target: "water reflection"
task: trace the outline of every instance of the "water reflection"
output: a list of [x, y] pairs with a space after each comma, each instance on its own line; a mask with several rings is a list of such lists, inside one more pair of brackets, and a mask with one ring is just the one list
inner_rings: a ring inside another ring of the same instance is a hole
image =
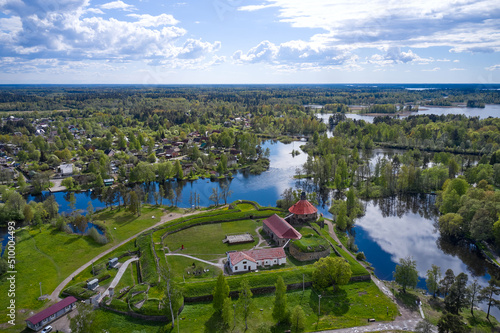
[[491, 274], [498, 275], [498, 269], [486, 262], [475, 246], [464, 241], [457, 244], [449, 241], [441, 236], [435, 227], [438, 215], [434, 204], [435, 198], [432, 194], [424, 195], [410, 195], [372, 200], [365, 202], [366, 208], [366, 215], [358, 219], [354, 228], [356, 241], [360, 251], [364, 251], [368, 261], [373, 264], [377, 276], [382, 279], [392, 280], [395, 268], [400, 259], [411, 255], [416, 261], [419, 278], [418, 287], [425, 289], [425, 277], [432, 264], [439, 266], [443, 274], [448, 269], [452, 269], [456, 275], [462, 272], [468, 273], [470, 280], [477, 279], [482, 286], [486, 286]]

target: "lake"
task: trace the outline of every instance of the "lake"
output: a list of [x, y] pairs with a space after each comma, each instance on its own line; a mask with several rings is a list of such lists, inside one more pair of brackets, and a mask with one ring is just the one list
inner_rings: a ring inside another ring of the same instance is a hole
[[[500, 117], [500, 105], [494, 104], [488, 104], [483, 108], [452, 107], [433, 107], [429, 106], [421, 107], [418, 112], [411, 112], [410, 115], [428, 115], [432, 114], [437, 115], [458, 114], [462, 114], [471, 117], [478, 117], [481, 119], [485, 119], [489, 117]], [[374, 116], [367, 115], [363, 114], [359, 114], [347, 113], [346, 117], [350, 119], [360, 120], [364, 120], [369, 123], [373, 123]], [[324, 114], [318, 114], [319, 119], [320, 117], [324, 122], [328, 124], [328, 119], [330, 115], [326, 113]], [[320, 106], [316, 106], [315, 110], [316, 109], [320, 109]], [[401, 118], [405, 118], [405, 116], [401, 116]]]

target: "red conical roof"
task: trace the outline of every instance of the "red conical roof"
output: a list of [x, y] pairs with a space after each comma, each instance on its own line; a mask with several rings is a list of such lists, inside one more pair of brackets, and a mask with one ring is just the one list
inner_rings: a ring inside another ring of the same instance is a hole
[[289, 208], [289, 212], [294, 214], [299, 215], [313, 214], [317, 212], [317, 208], [313, 206], [310, 202], [304, 199], [301, 199], [295, 204]]

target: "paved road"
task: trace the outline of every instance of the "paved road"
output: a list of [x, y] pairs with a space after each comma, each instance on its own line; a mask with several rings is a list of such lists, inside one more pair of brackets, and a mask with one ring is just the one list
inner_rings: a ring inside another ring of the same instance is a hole
[[189, 255], [178, 253], [167, 253], [164, 255], [169, 256], [181, 256], [189, 258], [195, 260], [211, 265], [222, 269], [223, 267], [223, 265], [218, 263], [219, 264], [214, 263]]
[[80, 267], [68, 276], [65, 280], [61, 282], [51, 294], [49, 299], [55, 301], [60, 301], [59, 295], [67, 284], [77, 275], [92, 264], [94, 262], [105, 256], [113, 251], [117, 248], [137, 237], [142, 233], [149, 230], [161, 225], [169, 221], [176, 219], [180, 217], [192, 215], [199, 212], [194, 212], [184, 214], [174, 213], [170, 213], [163, 215], [161, 219], [158, 223], [139, 232], [116, 245], [101, 253]]
[[136, 261], [140, 258], [137, 257], [132, 257], [134, 258], [129, 259], [121, 265], [115, 277], [108, 288], [107, 288], [101, 296], [98, 302], [100, 303], [105, 296], [109, 295], [109, 289], [112, 288], [114, 289], [119, 282], [121, 278], [125, 272], [128, 266], [131, 262]]

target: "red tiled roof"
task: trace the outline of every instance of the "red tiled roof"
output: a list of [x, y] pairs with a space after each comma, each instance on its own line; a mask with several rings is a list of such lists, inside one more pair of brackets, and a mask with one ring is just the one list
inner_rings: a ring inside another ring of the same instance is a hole
[[301, 199], [295, 204], [291, 207], [289, 208], [289, 212], [298, 215], [313, 214], [317, 212], [317, 208], [315, 207], [309, 202], [307, 200]]
[[255, 263], [256, 261], [252, 258], [247, 255], [243, 252], [230, 252], [229, 255], [231, 263], [234, 265], [242, 261], [243, 260], [247, 260], [251, 261]]
[[70, 296], [57, 303], [27, 319], [25, 320], [30, 322], [34, 325], [35, 325], [43, 320], [48, 317], [49, 317], [54, 314], [61, 310], [67, 306], [76, 302], [78, 302], [76, 298], [72, 296]]
[[275, 214], [270, 217], [264, 220], [263, 222], [277, 237], [285, 239], [301, 239], [302, 235], [296, 230], [287, 222], [282, 218]]
[[233, 252], [229, 253], [230, 260], [233, 266], [234, 265], [245, 259], [254, 262], [258, 260], [272, 259], [276, 259], [286, 257], [285, 253], [282, 247], [278, 247], [276, 248], [263, 249], [257, 250], [253, 250], [237, 252]]

